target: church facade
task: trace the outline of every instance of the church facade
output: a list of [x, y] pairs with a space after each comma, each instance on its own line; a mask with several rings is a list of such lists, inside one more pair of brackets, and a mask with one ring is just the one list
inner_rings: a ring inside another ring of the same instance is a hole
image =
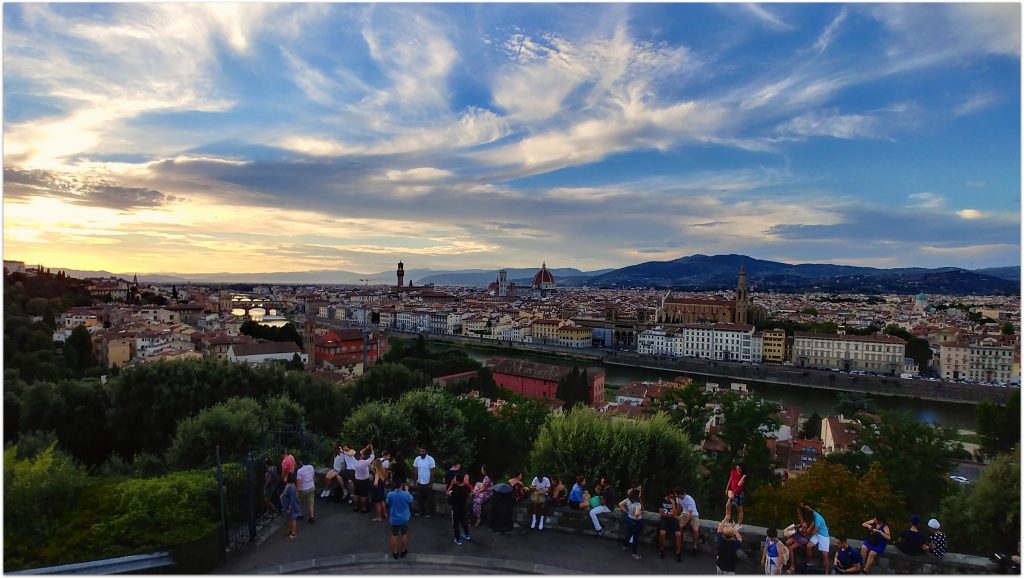
[[755, 323], [756, 309], [751, 305], [746, 280], [745, 268], [741, 264], [739, 272], [736, 292], [734, 300], [699, 298], [675, 298], [668, 292], [662, 299], [656, 317], [658, 322], [664, 324], [682, 324], [723, 323], [747, 325]]

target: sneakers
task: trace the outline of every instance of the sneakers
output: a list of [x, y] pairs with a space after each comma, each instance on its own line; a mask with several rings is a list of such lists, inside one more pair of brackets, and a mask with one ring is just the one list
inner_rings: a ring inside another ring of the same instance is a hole
[[602, 537], [604, 534], [604, 529], [602, 528], [603, 529], [598, 529], [596, 532], [596, 536], [598, 537]]
[[632, 554], [632, 558], [635, 560], [640, 560], [641, 558], [642, 557], [638, 554]]
[[453, 544], [461, 546], [463, 543], [460, 539], [456, 537], [457, 538], [453, 538]]
[[399, 553], [395, 552], [393, 554], [393, 559], [397, 560], [399, 557]]
[[326, 498], [330, 496], [330, 491], [326, 490], [325, 490], [320, 494], [320, 498]]
[[463, 534], [462, 536], [462, 540], [466, 541], [470, 541], [471, 540], [471, 536], [468, 534]]

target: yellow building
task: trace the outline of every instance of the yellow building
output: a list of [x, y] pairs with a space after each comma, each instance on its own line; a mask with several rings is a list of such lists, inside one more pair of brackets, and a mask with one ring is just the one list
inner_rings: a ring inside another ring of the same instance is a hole
[[557, 328], [557, 340], [559, 345], [568, 347], [581, 348], [592, 347], [592, 332], [591, 328], [573, 325], [565, 325]]
[[786, 346], [786, 335], [784, 329], [773, 329], [762, 331], [762, 362], [773, 362], [780, 363], [785, 360]]
[[532, 328], [533, 343], [550, 344], [554, 344], [558, 343], [558, 328], [565, 324], [562, 320], [556, 319], [540, 319], [535, 321], [531, 324]]

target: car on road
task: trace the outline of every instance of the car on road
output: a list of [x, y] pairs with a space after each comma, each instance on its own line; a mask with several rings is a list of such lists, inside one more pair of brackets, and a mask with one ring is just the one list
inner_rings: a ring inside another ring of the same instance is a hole
[[957, 483], [964, 485], [969, 485], [971, 481], [965, 477], [957, 475], [950, 475], [949, 479]]

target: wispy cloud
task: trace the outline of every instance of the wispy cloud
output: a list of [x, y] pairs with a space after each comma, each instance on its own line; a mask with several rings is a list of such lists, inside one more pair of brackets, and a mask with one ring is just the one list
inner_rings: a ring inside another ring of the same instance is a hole
[[959, 117], [966, 116], [986, 109], [1001, 100], [998, 94], [988, 92], [971, 94], [965, 101], [958, 105], [953, 110], [954, 116]]
[[823, 31], [815, 43], [814, 47], [819, 54], [823, 53], [830, 45], [838, 34], [839, 28], [848, 15], [847, 7], [843, 7], [839, 14], [835, 17]]
[[754, 16], [761, 22], [773, 29], [781, 31], [791, 31], [794, 27], [784, 21], [775, 14], [767, 9], [764, 4], [747, 3], [742, 5], [748, 13]]

